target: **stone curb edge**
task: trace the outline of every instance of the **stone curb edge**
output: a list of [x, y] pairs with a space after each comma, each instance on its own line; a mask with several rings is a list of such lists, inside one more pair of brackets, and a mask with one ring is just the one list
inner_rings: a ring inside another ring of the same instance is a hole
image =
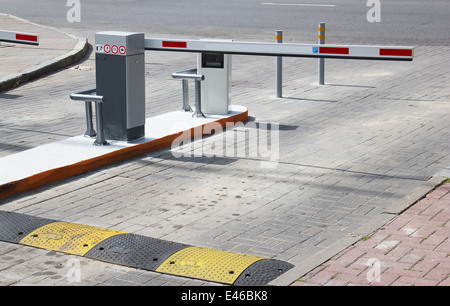
[[0, 92], [7, 90], [24, 83], [33, 80], [42, 76], [66, 67], [69, 66], [85, 57], [88, 51], [89, 47], [87, 38], [78, 38], [78, 41], [75, 47], [69, 52], [65, 54], [54, 59], [43, 62], [33, 67], [27, 69], [19, 73], [6, 76], [0, 79]]
[[446, 178], [441, 176], [433, 176], [426, 182], [421, 186], [416, 189], [411, 193], [395, 203], [395, 204], [389, 207], [384, 213], [386, 214], [399, 215], [427, 195], [427, 194], [445, 181], [446, 181]]

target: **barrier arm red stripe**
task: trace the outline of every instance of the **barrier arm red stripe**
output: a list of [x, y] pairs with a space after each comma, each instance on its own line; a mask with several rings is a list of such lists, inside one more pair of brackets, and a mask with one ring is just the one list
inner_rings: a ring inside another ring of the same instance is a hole
[[167, 48], [187, 48], [187, 42], [173, 41], [162, 41], [162, 47]]
[[0, 30], [0, 41], [10, 42], [14, 43], [25, 44], [35, 45], [39, 45], [39, 36], [38, 34], [30, 33], [7, 31]]
[[27, 41], [32, 42], [38, 42], [38, 36], [34, 35], [18, 34], [16, 34], [16, 39], [19, 40]]
[[349, 48], [343, 47], [319, 47], [319, 53], [322, 54], [342, 54], [346, 55], [349, 54]]
[[413, 55], [413, 50], [411, 49], [393, 49], [381, 48], [380, 51], [380, 56], [403, 56], [412, 57]]

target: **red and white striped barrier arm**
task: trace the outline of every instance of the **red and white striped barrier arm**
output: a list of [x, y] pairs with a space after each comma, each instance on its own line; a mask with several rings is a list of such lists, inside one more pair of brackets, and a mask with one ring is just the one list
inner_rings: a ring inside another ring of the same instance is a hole
[[25, 33], [6, 31], [0, 31], [0, 41], [18, 43], [22, 44], [39, 45], [39, 35], [37, 34], [29, 33]]
[[151, 50], [189, 52], [194, 52], [198, 53], [207, 52], [214, 52], [228, 54], [262, 55], [269, 56], [302, 57], [329, 58], [358, 59], [381, 60], [412, 61], [414, 56], [414, 47], [385, 46], [342, 45], [314, 44], [267, 43], [251, 42], [238, 42], [206, 40], [152, 39], [145, 39], [145, 50]]

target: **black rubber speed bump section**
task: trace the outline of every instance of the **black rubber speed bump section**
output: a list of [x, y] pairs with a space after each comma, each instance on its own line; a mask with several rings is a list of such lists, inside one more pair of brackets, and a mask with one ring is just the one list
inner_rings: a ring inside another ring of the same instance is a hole
[[86, 252], [85, 257], [110, 263], [118, 264], [130, 267], [139, 268], [150, 271], [154, 271], [168, 258], [175, 253], [190, 246], [184, 244], [176, 243], [139, 235], [131, 234], [121, 234], [108, 238], [97, 245], [87, 253]]
[[55, 220], [48, 219], [31, 216], [26, 215], [13, 212], [0, 211], [0, 241], [8, 242], [13, 243], [18, 243], [25, 237], [37, 229], [43, 226], [56, 222]]
[[269, 283], [286, 272], [294, 267], [294, 265], [283, 261], [272, 259], [264, 259], [254, 263], [245, 270], [237, 279], [234, 283], [235, 286], [261, 286], [265, 285]]

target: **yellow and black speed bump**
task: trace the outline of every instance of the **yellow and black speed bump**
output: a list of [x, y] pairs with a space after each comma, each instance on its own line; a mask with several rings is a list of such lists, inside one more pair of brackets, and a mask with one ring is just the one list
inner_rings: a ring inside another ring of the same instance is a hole
[[10, 242], [13, 243], [17, 243], [25, 237], [30, 233], [36, 229], [45, 225], [56, 222], [55, 220], [48, 219], [30, 216], [13, 212], [0, 211], [0, 241]]
[[9, 212], [0, 212], [0, 241], [4, 241], [71, 254], [115, 264], [157, 272], [221, 283], [232, 285], [259, 286], [265, 285], [293, 267], [293, 265], [282, 261], [257, 256], [192, 246], [108, 229], [35, 217]]

